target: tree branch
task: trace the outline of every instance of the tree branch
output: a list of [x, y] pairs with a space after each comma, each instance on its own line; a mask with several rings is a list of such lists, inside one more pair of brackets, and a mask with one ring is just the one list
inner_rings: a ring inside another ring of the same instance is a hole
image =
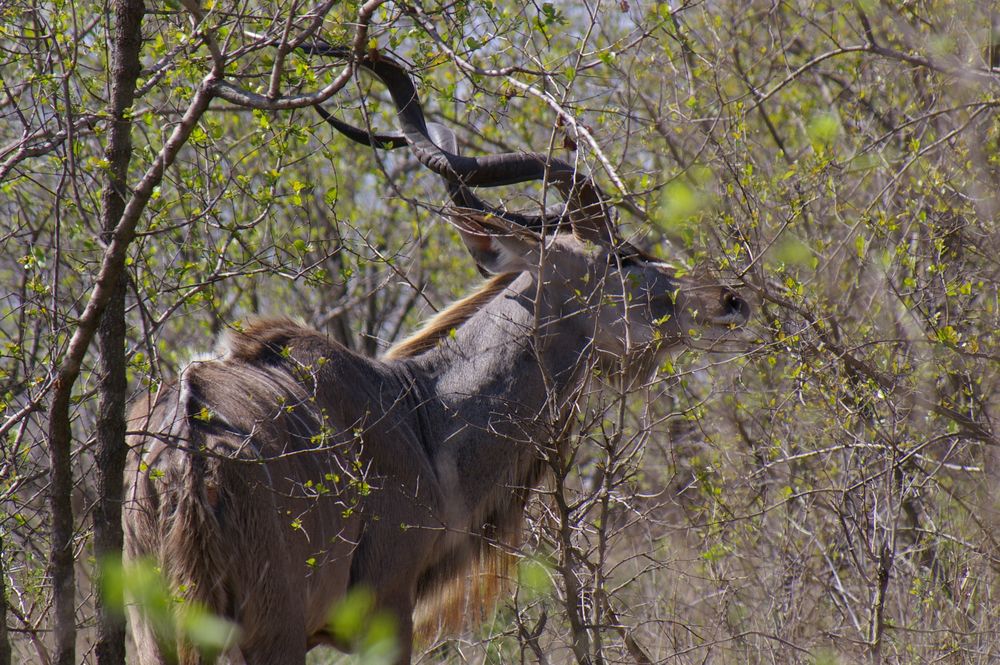
[[50, 563], [54, 596], [57, 600], [54, 610], [56, 653], [54, 661], [57, 665], [73, 665], [75, 658], [75, 582], [73, 574], [73, 522], [70, 498], [72, 488], [70, 406], [73, 388], [79, 375], [84, 357], [97, 331], [98, 326], [124, 271], [127, 249], [134, 238], [137, 223], [166, 169], [174, 160], [209, 105], [215, 80], [210, 76], [203, 81], [196, 92], [187, 111], [134, 192], [113, 231], [104, 254], [96, 282], [57, 372], [49, 412], [48, 438], [50, 457], [50, 509], [52, 514]]

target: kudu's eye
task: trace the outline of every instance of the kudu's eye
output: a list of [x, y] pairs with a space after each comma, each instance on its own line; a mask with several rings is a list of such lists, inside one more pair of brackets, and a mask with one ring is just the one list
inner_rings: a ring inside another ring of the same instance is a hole
[[720, 302], [721, 302], [723, 309], [725, 315], [734, 317], [741, 316], [745, 316], [749, 309], [748, 304], [732, 290], [727, 288], [723, 290]]
[[641, 264], [638, 256], [633, 252], [625, 250], [614, 252], [608, 252], [607, 259], [610, 266], [621, 266], [622, 268], [637, 267]]

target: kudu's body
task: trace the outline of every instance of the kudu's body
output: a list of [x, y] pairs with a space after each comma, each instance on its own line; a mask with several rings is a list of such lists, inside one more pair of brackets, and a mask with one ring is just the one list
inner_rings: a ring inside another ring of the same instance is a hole
[[[543, 477], [545, 453], [559, 454], [553, 444], [594, 364], [616, 369], [628, 381], [649, 376], [665, 352], [696, 331], [706, 339], [716, 339], [747, 320], [747, 306], [725, 288], [676, 277], [671, 268], [576, 223], [571, 232], [542, 237], [489, 215], [467, 214], [455, 220], [479, 266], [498, 275], [475, 294], [446, 310], [427, 329], [380, 360], [359, 356], [312, 330], [287, 321], [264, 321], [228, 335], [214, 358], [190, 362], [177, 383], [133, 410], [130, 444], [136, 452], [129, 470], [125, 517], [127, 558], [153, 557], [178, 594], [236, 622], [243, 632], [231, 655], [249, 663], [302, 665], [307, 648], [325, 642], [344, 648], [326, 628], [331, 608], [354, 586], [371, 589], [377, 606], [396, 616], [401, 664], [410, 660], [415, 605], [454, 597], [468, 571], [490, 570], [504, 549], [515, 543], [528, 491]], [[163, 662], [154, 627], [134, 608], [132, 626], [143, 665]], [[181, 642], [180, 660], [198, 660]]]

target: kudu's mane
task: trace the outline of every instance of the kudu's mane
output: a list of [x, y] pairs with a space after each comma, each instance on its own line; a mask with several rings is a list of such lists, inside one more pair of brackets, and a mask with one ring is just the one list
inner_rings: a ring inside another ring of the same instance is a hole
[[384, 359], [389, 360], [413, 357], [433, 348], [442, 339], [450, 334], [451, 330], [459, 327], [513, 282], [519, 273], [505, 273], [491, 277], [477, 290], [456, 301], [424, 323], [419, 331], [392, 346], [384, 355]]
[[[414, 357], [433, 348], [453, 330], [461, 326], [513, 282], [519, 273], [505, 273], [490, 277], [478, 289], [454, 302], [426, 321], [418, 331], [389, 348], [383, 356], [384, 361]], [[292, 339], [302, 338], [304, 334], [322, 336], [308, 327], [286, 318], [266, 318], [252, 321], [241, 329], [230, 331], [223, 340], [221, 350], [231, 358], [252, 364], [280, 365], [282, 351]]]

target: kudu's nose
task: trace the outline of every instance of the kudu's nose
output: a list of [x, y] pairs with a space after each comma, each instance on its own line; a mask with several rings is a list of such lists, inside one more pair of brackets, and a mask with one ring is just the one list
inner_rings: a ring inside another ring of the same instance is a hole
[[721, 294], [720, 303], [722, 307], [723, 316], [729, 319], [736, 325], [743, 325], [748, 321], [750, 313], [750, 305], [734, 291], [728, 288], [724, 287]]

